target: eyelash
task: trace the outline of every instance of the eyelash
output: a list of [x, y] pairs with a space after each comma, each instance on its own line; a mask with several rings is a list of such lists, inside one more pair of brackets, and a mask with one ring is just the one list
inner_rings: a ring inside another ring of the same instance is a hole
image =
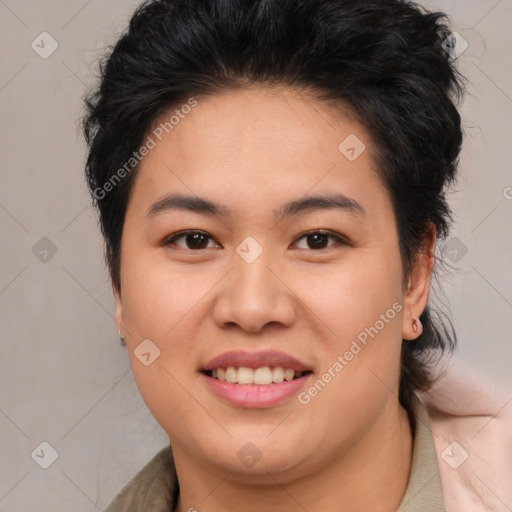
[[[324, 230], [314, 230], [301, 234], [294, 243], [304, 238], [317, 234], [324, 235], [336, 240], [337, 244], [318, 249], [308, 249], [306, 250], [318, 252], [326, 250], [336, 246], [346, 246], [350, 244], [337, 234]], [[187, 230], [175, 234], [163, 241], [162, 245], [166, 247], [171, 245], [175, 245], [175, 241], [185, 237], [188, 235], [200, 234], [205, 236], [214, 241], [214, 238], [204, 232], [196, 230]], [[194, 249], [185, 248], [179, 247], [182, 249], [193, 252], [198, 252], [208, 248]]]

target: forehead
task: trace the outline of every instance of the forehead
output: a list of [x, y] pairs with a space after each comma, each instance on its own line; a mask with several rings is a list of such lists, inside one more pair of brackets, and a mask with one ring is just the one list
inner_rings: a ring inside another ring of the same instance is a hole
[[[195, 97], [196, 105], [192, 108], [180, 108], [179, 103], [155, 119], [147, 134], [155, 142], [154, 147], [140, 164], [134, 188], [138, 197], [144, 197], [146, 203], [172, 191], [178, 191], [193, 195], [208, 196], [221, 202], [244, 202], [248, 205], [264, 204], [270, 199], [279, 195], [283, 199], [314, 193], [323, 193], [342, 186], [340, 192], [348, 196], [357, 192], [360, 199], [377, 192], [386, 193], [377, 176], [372, 155], [373, 145], [366, 130], [346, 106], [317, 100], [312, 95], [284, 87], [272, 88], [253, 87], [202, 97]], [[357, 158], [353, 159], [353, 153], [345, 154], [346, 149], [355, 149]], [[219, 194], [214, 198], [210, 193]]]
[[[203, 151], [219, 149], [235, 151], [252, 150], [257, 147], [270, 153], [274, 148], [289, 159], [291, 155], [304, 153], [313, 149], [325, 148], [330, 144], [332, 149], [336, 150], [341, 137], [357, 131], [366, 142], [371, 143], [363, 125], [357, 121], [351, 109], [341, 102], [328, 102], [320, 101], [307, 92], [280, 86], [274, 88], [253, 85], [249, 88], [225, 91], [209, 96], [195, 98], [197, 106], [178, 116], [171, 114], [180, 112], [186, 105], [177, 105], [154, 120], [150, 132], [159, 132], [163, 138], [171, 133], [178, 145], [189, 150], [191, 146], [198, 150]], [[172, 116], [173, 126], [168, 126]]]

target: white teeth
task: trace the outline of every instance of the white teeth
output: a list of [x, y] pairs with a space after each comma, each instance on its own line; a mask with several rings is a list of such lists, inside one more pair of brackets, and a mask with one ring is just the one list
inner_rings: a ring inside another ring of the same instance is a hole
[[212, 377], [220, 381], [225, 381], [231, 383], [236, 383], [244, 385], [269, 385], [273, 383], [282, 383], [284, 380], [291, 381], [303, 375], [306, 372], [301, 372], [290, 369], [285, 369], [280, 366], [272, 367], [266, 366], [258, 368], [254, 370], [248, 367], [238, 367], [230, 366], [226, 368], [218, 368], [212, 371]]
[[284, 378], [284, 370], [282, 367], [278, 366], [274, 368], [272, 374], [272, 380], [273, 382], [278, 383], [283, 382]]
[[284, 372], [284, 379], [288, 381], [289, 381], [293, 380], [295, 372], [293, 371], [295, 370], [287, 369]]
[[272, 373], [269, 367], [267, 366], [254, 370], [254, 374], [253, 383], [259, 385], [268, 385], [272, 383]]
[[236, 383], [238, 378], [238, 373], [236, 368], [232, 366], [226, 367], [225, 380], [228, 382], [232, 383]]
[[253, 384], [254, 376], [254, 372], [251, 368], [245, 367], [239, 367], [237, 377], [237, 382], [240, 384]]

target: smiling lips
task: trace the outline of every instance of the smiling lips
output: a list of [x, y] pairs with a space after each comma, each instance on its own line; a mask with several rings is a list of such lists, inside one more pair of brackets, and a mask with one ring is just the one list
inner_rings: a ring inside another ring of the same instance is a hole
[[258, 385], [268, 385], [285, 381], [291, 381], [310, 371], [308, 367], [288, 354], [276, 351], [266, 351], [255, 353], [238, 351], [236, 352], [227, 352], [212, 359], [205, 365], [204, 370], [207, 375], [217, 380], [247, 385], [253, 384]]
[[213, 358], [204, 366], [204, 370], [211, 371], [220, 368], [226, 368], [230, 366], [237, 367], [245, 367], [255, 369], [267, 366], [272, 367], [280, 366], [284, 368], [288, 368], [298, 372], [305, 372], [311, 370], [307, 366], [291, 356], [282, 352], [270, 350], [268, 351], [255, 352], [237, 351], [227, 352]]
[[306, 379], [312, 372], [307, 366], [291, 356], [278, 351], [266, 351], [257, 353], [243, 352], [228, 352], [214, 358], [207, 363], [202, 372], [205, 376], [210, 387], [215, 393], [234, 405], [245, 407], [267, 407], [276, 405], [298, 391]]

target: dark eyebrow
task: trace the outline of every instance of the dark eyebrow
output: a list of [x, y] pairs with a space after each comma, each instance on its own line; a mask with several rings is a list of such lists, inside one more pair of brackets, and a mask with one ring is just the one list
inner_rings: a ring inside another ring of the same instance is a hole
[[[333, 194], [329, 195], [309, 196], [298, 199], [289, 201], [273, 212], [277, 220], [281, 220], [285, 217], [300, 214], [298, 213], [311, 212], [329, 209], [340, 209], [356, 215], [364, 216], [366, 213], [360, 203], [341, 194]], [[228, 207], [222, 204], [198, 197], [179, 194], [170, 194], [154, 203], [148, 210], [147, 216], [150, 217], [173, 210], [189, 211], [194, 213], [212, 215], [222, 217], [230, 217], [231, 213]]]
[[224, 217], [230, 217], [230, 210], [225, 206], [215, 202], [195, 196], [191, 196], [179, 194], [171, 194], [166, 196], [162, 199], [154, 203], [148, 210], [147, 216], [150, 217], [163, 213], [174, 210], [189, 211], [195, 213], [212, 215]]
[[288, 216], [294, 215], [305, 212], [311, 212], [330, 209], [340, 209], [359, 216], [365, 216], [366, 212], [362, 206], [358, 201], [347, 197], [342, 194], [328, 194], [330, 195], [307, 196], [303, 198], [289, 201], [281, 206], [278, 210], [274, 210], [275, 217], [280, 220]]

